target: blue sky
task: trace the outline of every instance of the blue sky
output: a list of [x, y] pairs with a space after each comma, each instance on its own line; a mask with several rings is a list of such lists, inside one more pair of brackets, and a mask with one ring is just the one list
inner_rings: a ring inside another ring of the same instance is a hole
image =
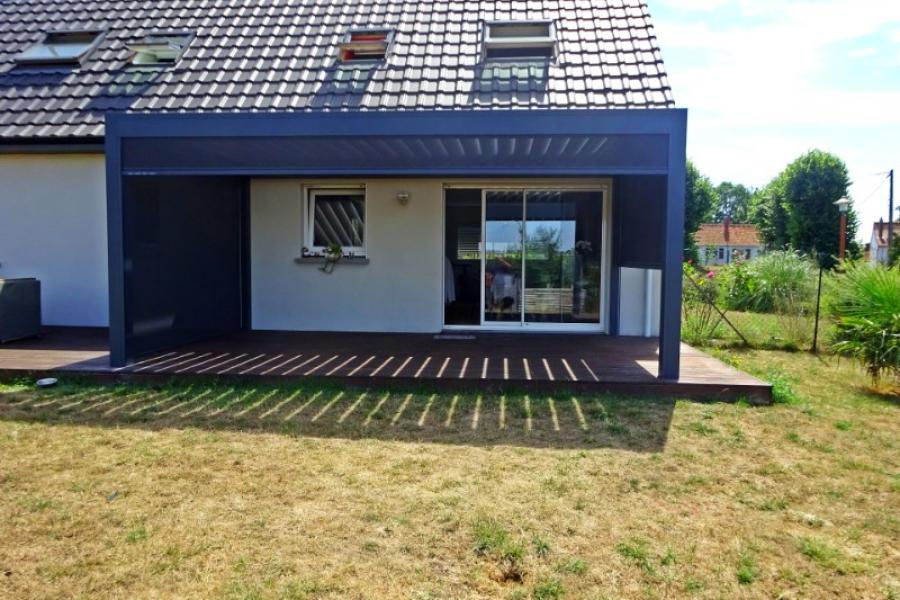
[[870, 235], [872, 222], [887, 216], [887, 185], [882, 174], [891, 168], [900, 168], [900, 0], [648, 0], [678, 106], [690, 109], [688, 153], [697, 166], [716, 182], [729, 180], [756, 187], [766, 184], [788, 163], [810, 149], [818, 148], [835, 153], [847, 162], [853, 182], [851, 194], [862, 217], [861, 238]]

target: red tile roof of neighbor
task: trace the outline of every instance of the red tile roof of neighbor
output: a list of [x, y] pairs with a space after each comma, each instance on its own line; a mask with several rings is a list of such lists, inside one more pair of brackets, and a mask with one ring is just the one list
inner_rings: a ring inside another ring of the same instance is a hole
[[762, 242], [757, 227], [751, 224], [737, 224], [731, 223], [728, 228], [730, 232], [726, 241], [725, 223], [702, 224], [695, 235], [696, 243], [700, 246], [761, 246]]
[[[888, 241], [889, 224], [886, 222], [878, 222], [873, 225], [873, 236], [877, 243], [878, 247], [887, 247]], [[900, 235], [900, 222], [894, 222], [894, 235], [896, 236]]]

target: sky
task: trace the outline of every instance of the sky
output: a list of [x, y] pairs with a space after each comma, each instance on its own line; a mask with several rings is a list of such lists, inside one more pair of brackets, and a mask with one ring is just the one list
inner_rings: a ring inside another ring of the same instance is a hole
[[900, 0], [648, 0], [677, 106], [689, 109], [688, 153], [699, 169], [716, 183], [727, 180], [758, 188], [772, 180], [787, 164], [814, 147], [834, 153], [847, 162], [852, 182], [851, 195], [862, 222], [859, 238], [868, 241], [872, 223], [888, 216], [887, 170], [900, 167]]

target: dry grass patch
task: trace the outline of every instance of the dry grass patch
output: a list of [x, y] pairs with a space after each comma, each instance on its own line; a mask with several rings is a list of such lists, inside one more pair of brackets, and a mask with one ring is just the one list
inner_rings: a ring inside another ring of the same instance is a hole
[[173, 387], [157, 388], [96, 388], [72, 384], [46, 393], [11, 384], [0, 392], [0, 597], [410, 598], [894, 598], [899, 594], [900, 434], [896, 399], [865, 391], [865, 377], [846, 363], [825, 364], [800, 354], [757, 353], [739, 359], [778, 374], [792, 390], [796, 402], [768, 408], [615, 398], [407, 394], [333, 388]]

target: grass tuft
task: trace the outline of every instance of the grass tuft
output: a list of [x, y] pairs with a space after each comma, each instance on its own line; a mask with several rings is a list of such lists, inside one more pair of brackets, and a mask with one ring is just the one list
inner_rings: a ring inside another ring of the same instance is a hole
[[544, 558], [548, 557], [551, 552], [551, 548], [548, 542], [539, 536], [535, 535], [532, 540], [532, 546], [534, 550], [535, 555], [540, 558]]
[[581, 576], [586, 574], [588, 569], [587, 564], [582, 559], [570, 559], [561, 563], [557, 566], [557, 570], [562, 573], [568, 573]]
[[759, 570], [755, 556], [752, 551], [748, 549], [743, 549], [739, 555], [736, 572], [737, 581], [742, 585], [749, 585], [755, 582], [759, 576]]
[[557, 579], [550, 579], [548, 580], [544, 580], [536, 584], [532, 591], [532, 596], [533, 600], [558, 600], [564, 597], [566, 592], [561, 582]]
[[616, 546], [616, 550], [621, 556], [640, 568], [643, 571], [649, 574], [655, 572], [650, 560], [648, 544], [644, 539], [635, 538], [626, 542], [621, 542]]

